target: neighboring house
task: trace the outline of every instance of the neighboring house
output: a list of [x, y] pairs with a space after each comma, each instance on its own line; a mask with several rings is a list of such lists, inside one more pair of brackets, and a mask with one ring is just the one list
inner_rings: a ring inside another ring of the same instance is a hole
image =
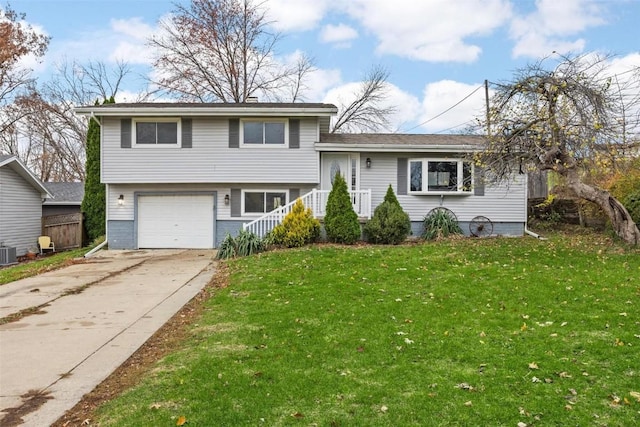
[[16, 255], [21, 256], [31, 249], [36, 250], [38, 238], [41, 234], [42, 206], [43, 200], [52, 196], [39, 179], [23, 164], [15, 156], [5, 155], [0, 155], [0, 245], [16, 248]]
[[46, 199], [43, 203], [43, 217], [66, 214], [73, 214], [81, 212], [81, 206], [84, 195], [84, 182], [45, 182], [44, 185], [53, 197]]
[[266, 214], [301, 197], [321, 217], [333, 177], [337, 172], [344, 175], [350, 188], [355, 210], [365, 220], [383, 199], [389, 183], [412, 220], [414, 234], [420, 234], [423, 217], [433, 208], [443, 206], [455, 212], [464, 228], [474, 216], [483, 215], [494, 221], [494, 234], [523, 235], [526, 218], [526, 177], [517, 175], [509, 186], [485, 186], [480, 179], [481, 173], [462, 157], [478, 148], [483, 137], [453, 135], [329, 134], [330, 118], [338, 112], [335, 105], [304, 103], [189, 104], [183, 103], [110, 104], [77, 108], [77, 113], [89, 116], [101, 124], [101, 181], [106, 184], [108, 245], [113, 249], [146, 248], [215, 248], [228, 233], [235, 234], [248, 223], [256, 221], [250, 228], [263, 235], [282, 217], [282, 208], [273, 213], [271, 218], [259, 220]]

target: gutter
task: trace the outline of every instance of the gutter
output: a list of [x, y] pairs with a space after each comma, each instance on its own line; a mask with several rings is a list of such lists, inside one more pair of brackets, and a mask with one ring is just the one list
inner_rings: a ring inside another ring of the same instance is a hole
[[84, 258], [88, 258], [90, 257], [96, 252], [101, 249], [107, 244], [108, 241], [105, 237], [105, 241], [104, 241], [94, 248], [88, 252], [84, 255]]

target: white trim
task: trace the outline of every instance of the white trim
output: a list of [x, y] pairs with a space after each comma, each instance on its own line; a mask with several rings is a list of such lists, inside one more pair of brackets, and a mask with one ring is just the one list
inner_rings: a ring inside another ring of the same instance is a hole
[[[289, 148], [289, 118], [273, 118], [258, 117], [249, 119], [241, 118], [239, 122], [239, 147], [242, 148], [277, 149], [282, 149]], [[259, 144], [244, 143], [244, 123], [248, 123], [280, 123], [284, 124], [284, 144], [268, 144], [264, 142], [264, 124], [263, 127], [263, 143]]]
[[193, 116], [218, 117], [238, 116], [251, 117], [280, 117], [284, 115], [296, 117], [334, 116], [337, 112], [337, 108], [333, 106], [306, 107], [302, 102], [300, 106], [290, 107], [280, 107], [276, 106], [270, 107], [224, 106], [200, 106], [196, 104], [192, 106], [169, 106], [161, 104], [157, 106], [139, 106], [135, 107], [119, 106], [106, 107], [98, 106], [88, 106], [75, 108], [75, 112], [80, 115], [94, 115], [102, 117], [145, 116], [153, 117], [164, 116], [180, 116], [184, 115]]
[[[181, 148], [181, 138], [182, 134], [181, 127], [181, 118], [177, 117], [134, 117], [132, 120], [131, 133], [132, 147], [137, 148], [151, 149], [168, 148], [172, 149]], [[177, 133], [176, 138], [177, 144], [162, 143], [148, 144], [144, 143], [138, 144], [136, 139], [137, 137], [137, 131], [136, 127], [137, 123], [177, 123], [176, 131]]]
[[314, 143], [315, 150], [319, 152], [391, 152], [395, 153], [400, 152], [407, 152], [418, 153], [422, 152], [435, 153], [468, 153], [480, 151], [483, 148], [472, 145], [438, 145], [416, 144], [412, 145], [396, 144], [356, 144], [326, 143]]
[[[473, 162], [460, 158], [410, 158], [407, 162], [407, 195], [452, 195], [465, 196], [473, 194], [474, 173], [475, 173]], [[457, 176], [463, 178], [457, 180], [457, 187], [456, 191], [429, 191], [428, 176], [428, 163], [436, 163], [438, 162], [446, 162], [450, 163], [455, 162], [457, 163]], [[416, 162], [422, 162], [422, 191], [411, 191], [411, 164]], [[468, 190], [463, 190], [464, 178], [464, 163], [470, 164], [471, 168], [470, 185]]]
[[281, 204], [282, 207], [288, 204], [290, 198], [289, 189], [254, 189], [248, 188], [250, 189], [241, 189], [241, 217], [258, 217], [262, 216], [272, 211], [260, 212], [246, 212], [245, 207], [245, 194], [248, 193], [265, 193], [284, 193], [286, 198]]

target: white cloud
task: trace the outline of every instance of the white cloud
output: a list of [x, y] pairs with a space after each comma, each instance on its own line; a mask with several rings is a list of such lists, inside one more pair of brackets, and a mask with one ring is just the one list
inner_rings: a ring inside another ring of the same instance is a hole
[[273, 22], [273, 27], [280, 31], [303, 31], [310, 30], [316, 27], [319, 23], [332, 4], [329, 0], [266, 0], [264, 4], [267, 14], [268, 20]]
[[563, 54], [570, 53], [578, 53], [583, 51], [586, 44], [584, 38], [570, 38], [590, 27], [601, 25], [605, 23], [602, 17], [604, 13], [602, 6], [593, 0], [537, 0], [536, 5], [537, 10], [528, 15], [514, 19], [510, 28], [510, 36], [516, 42], [512, 53], [514, 57], [528, 56], [533, 57], [544, 57], [556, 52]]
[[316, 69], [307, 76], [306, 83], [307, 89], [304, 93], [305, 100], [312, 102], [316, 102], [321, 99], [325, 98], [326, 94], [331, 88], [341, 84], [341, 72], [337, 69]]
[[117, 61], [126, 62], [132, 64], [150, 64], [153, 56], [150, 50], [146, 45], [147, 41], [157, 30], [145, 23], [139, 18], [112, 20], [110, 24], [113, 39], [115, 47], [108, 57], [112, 61]]
[[419, 119], [421, 129], [426, 132], [437, 133], [453, 133], [465, 130], [468, 126], [476, 124], [476, 118], [482, 118], [485, 113], [485, 93], [480, 84], [467, 84], [450, 80], [443, 80], [427, 84], [423, 92], [422, 113]]
[[347, 8], [348, 12], [362, 23], [364, 27], [379, 39], [377, 50], [379, 54], [391, 54], [418, 60], [436, 62], [474, 62], [482, 52], [480, 47], [467, 41], [466, 38], [487, 35], [504, 24], [511, 15], [511, 4], [506, 0], [488, 0], [481, 2], [470, 0], [436, 0], [419, 2], [414, 0], [354, 0]]
[[334, 43], [338, 44], [338, 47], [348, 47], [350, 41], [358, 37], [358, 32], [353, 28], [345, 24], [337, 24], [339, 25], [328, 24], [321, 29], [320, 36], [320, 40], [325, 43]]
[[60, 40], [52, 40], [49, 51], [46, 56], [47, 62], [52, 63], [60, 62], [71, 55], [74, 61], [82, 63], [92, 61], [114, 62], [118, 61], [127, 63], [131, 65], [150, 65], [152, 57], [152, 52], [146, 45], [147, 38], [157, 30], [137, 17], [129, 19], [110, 20], [108, 27], [89, 31], [85, 30], [72, 39]]

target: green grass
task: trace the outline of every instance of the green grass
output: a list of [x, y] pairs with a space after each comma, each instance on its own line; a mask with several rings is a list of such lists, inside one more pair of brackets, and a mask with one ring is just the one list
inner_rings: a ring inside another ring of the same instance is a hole
[[91, 248], [89, 247], [61, 252], [31, 261], [12, 266], [6, 267], [0, 269], [0, 285], [44, 273], [44, 272], [57, 269], [69, 264], [72, 259], [84, 256]]
[[141, 384], [99, 410], [100, 426], [133, 425], [146, 426], [175, 425], [182, 415], [190, 426], [403, 426], [556, 425], [613, 426], [634, 425], [640, 417], [640, 306], [640, 251], [618, 247], [605, 238], [587, 235], [541, 241], [533, 239], [461, 239], [407, 246], [314, 247], [267, 253], [230, 262], [230, 285], [215, 294], [180, 350], [164, 358]]

